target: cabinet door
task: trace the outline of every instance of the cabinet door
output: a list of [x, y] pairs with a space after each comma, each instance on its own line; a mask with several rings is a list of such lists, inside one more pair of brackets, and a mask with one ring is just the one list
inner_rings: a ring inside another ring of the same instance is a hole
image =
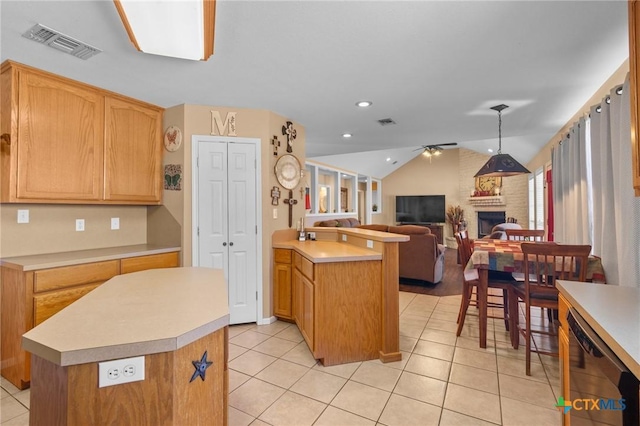
[[[569, 351], [569, 339], [566, 331], [561, 327], [558, 334], [559, 342], [560, 375], [561, 391], [565, 400], [570, 400], [569, 364], [570, 360]], [[562, 415], [562, 424], [566, 426], [570, 425], [569, 412]]]
[[302, 325], [301, 332], [307, 343], [311, 351], [315, 352], [314, 339], [314, 283], [303, 276], [302, 279], [302, 307]]
[[630, 71], [629, 76], [630, 80], [631, 126], [632, 161], [633, 177], [633, 184], [636, 196], [640, 196], [640, 142], [639, 138], [640, 134], [640, 66], [640, 8], [637, 1], [631, 0], [628, 4], [629, 30], [629, 63]]
[[274, 266], [274, 278], [273, 282], [274, 298], [274, 315], [277, 317], [290, 320], [292, 317], [292, 299], [291, 276], [291, 264], [275, 263]]
[[102, 194], [103, 158], [104, 97], [97, 91], [50, 77], [22, 70], [19, 72], [18, 131], [19, 138], [17, 146], [9, 149], [17, 149], [17, 161], [18, 175], [16, 193], [17, 199], [80, 200], [99, 200]]
[[294, 268], [292, 276], [292, 316], [299, 329], [302, 330], [302, 326], [303, 324], [302, 319], [303, 301], [302, 274], [298, 268]]
[[149, 107], [135, 102], [113, 97], [106, 97], [105, 173], [105, 200], [126, 202], [140, 204], [157, 204], [161, 201], [162, 181], [162, 142], [161, 137], [162, 113], [160, 109]]
[[140, 271], [151, 269], [176, 267], [179, 266], [179, 257], [178, 252], [172, 252], [170, 253], [165, 253], [153, 255], [127, 258], [121, 260], [121, 274], [123, 274]]

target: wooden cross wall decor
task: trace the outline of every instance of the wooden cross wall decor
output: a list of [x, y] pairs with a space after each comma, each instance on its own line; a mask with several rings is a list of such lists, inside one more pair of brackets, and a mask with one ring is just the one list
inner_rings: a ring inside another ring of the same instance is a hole
[[276, 156], [278, 155], [278, 148], [280, 145], [280, 141], [279, 141], [277, 136], [275, 135], [274, 135], [271, 140], [271, 144], [273, 145], [273, 155]]
[[293, 208], [294, 204], [295, 206], [298, 202], [299, 201], [293, 198], [293, 191], [289, 189], [289, 198], [284, 200], [284, 203], [289, 205], [289, 214], [288, 218], [289, 220], [288, 224], [291, 229], [292, 226]]
[[274, 186], [271, 191], [272, 203], [272, 205], [276, 206], [279, 204], [280, 192], [279, 188], [276, 186]]

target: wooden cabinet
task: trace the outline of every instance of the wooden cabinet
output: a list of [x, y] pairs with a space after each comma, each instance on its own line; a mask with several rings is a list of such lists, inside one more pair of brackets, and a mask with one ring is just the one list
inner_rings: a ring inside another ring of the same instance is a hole
[[640, 117], [639, 105], [640, 99], [640, 92], [639, 88], [640, 80], [640, 7], [637, 1], [632, 0], [628, 2], [629, 28], [629, 42], [630, 52], [629, 56], [630, 76], [631, 130], [632, 156], [633, 184], [636, 196], [640, 196], [640, 145], [639, 147]]
[[28, 388], [30, 381], [30, 354], [21, 349], [21, 336], [25, 333], [111, 278], [119, 274], [148, 269], [179, 266], [178, 251], [160, 254], [119, 259], [60, 267], [27, 271], [23, 271], [5, 266], [0, 269], [2, 296], [0, 303], [1, 372], [4, 377], [20, 389]]
[[293, 320], [292, 303], [292, 251], [284, 249], [274, 249], [274, 260], [273, 291], [274, 315], [280, 319], [289, 321]]
[[34, 203], [105, 204], [159, 204], [161, 200], [162, 176], [162, 142], [161, 130], [163, 109], [158, 107], [13, 62], [5, 61], [0, 69], [0, 149], [1, 164], [0, 175], [0, 202]]
[[315, 285], [312, 281], [305, 276], [302, 276], [302, 280], [301, 290], [302, 294], [301, 299], [301, 318], [302, 316], [300, 331], [312, 352], [315, 352], [315, 339], [314, 341], [315, 334], [314, 330], [315, 307], [314, 303]]
[[[558, 316], [560, 323], [560, 327], [558, 331], [559, 346], [560, 376], [561, 393], [565, 400], [569, 400], [570, 398], [569, 364], [570, 360], [569, 343], [569, 332], [567, 320], [567, 315], [570, 305], [568, 301], [561, 295], [559, 297], [559, 309]], [[564, 413], [562, 417], [562, 422], [563, 426], [568, 426], [570, 423], [570, 417], [569, 413]]]

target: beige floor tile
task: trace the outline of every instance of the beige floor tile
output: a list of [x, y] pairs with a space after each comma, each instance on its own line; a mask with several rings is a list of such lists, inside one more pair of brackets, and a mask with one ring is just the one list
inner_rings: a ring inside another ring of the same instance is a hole
[[342, 364], [331, 366], [326, 367], [319, 363], [314, 366], [313, 369], [326, 373], [338, 376], [347, 379], [349, 379], [362, 363], [360, 362], [354, 362], [352, 363]]
[[440, 359], [448, 361], [452, 361], [455, 347], [453, 346], [438, 343], [424, 340], [419, 340], [414, 349], [413, 352], [422, 355]]
[[229, 327], [229, 337], [230, 339], [237, 336], [242, 333], [251, 329], [255, 327], [255, 324], [244, 324], [240, 325], [233, 325]]
[[428, 321], [428, 319], [423, 316], [416, 316], [408, 314], [402, 314], [399, 319], [399, 323], [402, 324], [417, 326], [421, 326], [424, 327]]
[[364, 362], [358, 369], [351, 378], [351, 380], [390, 392], [395, 386], [401, 374], [401, 370], [387, 367], [383, 365]]
[[501, 417], [499, 396], [450, 383], [447, 388], [447, 390], [444, 404], [444, 408], [460, 413], [494, 423], [501, 423]]
[[3, 426], [29, 426], [29, 421], [30, 415], [28, 412], [13, 418], [12, 419], [5, 422], [3, 420], [2, 425]]
[[[478, 324], [468, 323], [465, 321], [464, 327], [461, 331], [460, 336], [472, 339], [479, 341], [479, 328]], [[487, 331], [487, 343], [495, 341], [494, 333], [488, 328]]]
[[251, 416], [230, 406], [228, 408], [228, 426], [248, 426], [254, 421], [254, 417]]
[[267, 334], [272, 336], [277, 334], [290, 327], [295, 325], [281, 321], [277, 321], [267, 325], [256, 325], [252, 330], [260, 333]]
[[251, 378], [251, 376], [242, 373], [229, 368], [229, 392], [232, 392]]
[[273, 356], [280, 357], [295, 347], [298, 344], [292, 341], [275, 337], [272, 337], [254, 347], [253, 350]]
[[463, 386], [469, 387], [478, 390], [495, 394], [499, 394], [498, 377], [496, 372], [481, 369], [460, 364], [454, 363], [452, 366], [449, 382]]
[[250, 426], [271, 426], [271, 425], [259, 419], [257, 419], [253, 421]]
[[259, 418], [268, 423], [275, 425], [282, 425], [299, 426], [312, 425], [324, 410], [327, 405], [322, 403], [298, 394], [291, 392], [287, 392], [282, 396], [262, 414]]
[[490, 426], [495, 424], [491, 423], [459, 413], [445, 409], [443, 408], [440, 421], [439, 426]]
[[457, 329], [457, 323], [450, 321], [444, 321], [436, 319], [430, 319], [426, 326], [426, 329], [434, 329], [448, 332], [452, 333], [456, 333]]
[[291, 387], [291, 391], [295, 392], [325, 403], [329, 403], [335, 397], [345, 384], [348, 381], [344, 378], [329, 374], [315, 369], [311, 369]]
[[4, 389], [0, 389], [0, 395], [1, 393], [0, 399], [10, 396], [10, 394], [6, 391]]
[[331, 405], [372, 420], [377, 420], [389, 398], [390, 393], [376, 388], [349, 381], [345, 385], [331, 403]]
[[15, 394], [12, 396], [15, 398], [22, 404], [28, 408], [30, 408], [30, 389], [26, 389]]
[[270, 338], [271, 336], [260, 333], [253, 331], [249, 330], [233, 338], [229, 338], [229, 343], [246, 348], [250, 349]]
[[[495, 341], [495, 345], [496, 349], [496, 354], [499, 356], [517, 359], [525, 360], [526, 353], [525, 348], [523, 344], [521, 344], [517, 350], [513, 348], [510, 342]], [[532, 361], [539, 362], [538, 354], [532, 352]], [[523, 339], [522, 343], [524, 343]]]
[[310, 368], [304, 366], [280, 359], [279, 359], [254, 376], [257, 378], [272, 384], [288, 389], [303, 376], [305, 375]]
[[439, 299], [439, 304], [458, 305], [460, 304], [461, 300], [461, 295], [451, 295], [447, 296], [441, 296]]
[[460, 300], [457, 303], [453, 304], [448, 304], [438, 303], [434, 310], [436, 312], [445, 312], [456, 313], [456, 315], [459, 311]]
[[452, 362], [492, 371], [497, 371], [496, 358], [496, 354], [482, 352], [458, 347], [456, 347]]
[[404, 336], [412, 338], [419, 338], [423, 331], [424, 327], [411, 325], [406, 325], [400, 324], [399, 327], [399, 331], [401, 336]]
[[444, 321], [453, 322], [457, 322], [458, 312], [440, 311], [434, 311], [430, 317], [430, 319]]
[[502, 374], [499, 374], [499, 378], [500, 394], [507, 397], [545, 408], [553, 407], [556, 402], [554, 394], [549, 383], [542, 383], [530, 380]]
[[408, 397], [441, 407], [443, 404], [447, 383], [443, 381], [404, 371], [392, 393]]
[[19, 392], [20, 390], [6, 379], [5, 378], [0, 376], [0, 386], [10, 394], [14, 394]]
[[296, 346], [280, 358], [285, 360], [299, 364], [307, 367], [311, 367], [315, 365], [317, 361], [313, 357], [313, 356], [305, 342], [301, 342]]
[[253, 351], [248, 351], [229, 362], [229, 368], [253, 376], [275, 361], [277, 358], [268, 355]]
[[364, 362], [375, 364], [382, 365], [386, 367], [395, 368], [395, 369], [404, 370], [409, 359], [411, 354], [410, 352], [401, 351], [402, 359], [398, 361], [384, 363], [379, 359], [370, 360]]
[[433, 311], [433, 308], [419, 306], [409, 305], [403, 312], [403, 314], [422, 317], [426, 319], [428, 319]]
[[400, 335], [399, 340], [399, 347], [401, 351], [409, 352], [413, 351], [415, 346], [418, 341], [418, 338], [408, 337], [409, 336]]
[[476, 338], [461, 337], [457, 339], [455, 346], [463, 348], [483, 352], [494, 354], [496, 350], [496, 342], [491, 341], [487, 340], [487, 347], [482, 349], [479, 345], [479, 340]]
[[497, 356], [497, 360], [499, 373], [542, 382], [547, 384], [548, 380], [542, 364], [536, 363], [532, 358], [531, 367], [531, 376], [526, 376], [526, 360], [521, 359]]
[[380, 418], [379, 422], [385, 425], [392, 426], [409, 426], [413, 425], [418, 426], [438, 425], [442, 408], [398, 395], [391, 395], [391, 396]]
[[229, 355], [229, 361], [230, 361], [236, 358], [249, 350], [249, 349], [229, 343], [229, 352], [228, 357]]
[[435, 305], [440, 301], [440, 297], [426, 294], [418, 294], [414, 300], [417, 303], [427, 303]]
[[346, 426], [374, 426], [375, 422], [337, 408], [336, 407], [328, 406], [315, 423], [314, 426], [339, 426], [337, 425]]
[[275, 337], [293, 341], [297, 343], [302, 342], [304, 339], [302, 335], [296, 326], [291, 326], [276, 334]]
[[421, 339], [454, 346], [456, 342], [456, 334], [454, 333], [431, 329], [425, 329], [420, 338]]
[[254, 417], [258, 417], [261, 414], [282, 395], [284, 394], [285, 390], [276, 386], [254, 378], [252, 378], [237, 389], [229, 394], [229, 405], [241, 411]]
[[415, 354], [412, 354], [405, 368], [405, 370], [413, 373], [422, 375], [445, 381], [448, 379], [451, 363], [443, 360], [423, 356]]
[[561, 415], [559, 411], [553, 408], [553, 404], [546, 408], [530, 404], [520, 401], [504, 397], [501, 398], [502, 414], [502, 421], [504, 426], [516, 426], [530, 423], [531, 419], [535, 419], [536, 426], [555, 426], [561, 424]]
[[28, 410], [14, 398], [4, 398], [0, 400], [0, 422], [3, 423], [14, 418], [29, 412]]

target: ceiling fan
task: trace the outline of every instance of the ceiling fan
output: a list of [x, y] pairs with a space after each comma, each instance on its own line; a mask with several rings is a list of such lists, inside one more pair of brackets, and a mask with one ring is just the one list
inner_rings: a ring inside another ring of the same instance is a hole
[[454, 146], [458, 144], [456, 143], [443, 143], [445, 144], [425, 145], [424, 145], [420, 148], [414, 150], [414, 151], [423, 150], [423, 155], [427, 157], [437, 156], [441, 155], [442, 150], [443, 150], [442, 146]]

